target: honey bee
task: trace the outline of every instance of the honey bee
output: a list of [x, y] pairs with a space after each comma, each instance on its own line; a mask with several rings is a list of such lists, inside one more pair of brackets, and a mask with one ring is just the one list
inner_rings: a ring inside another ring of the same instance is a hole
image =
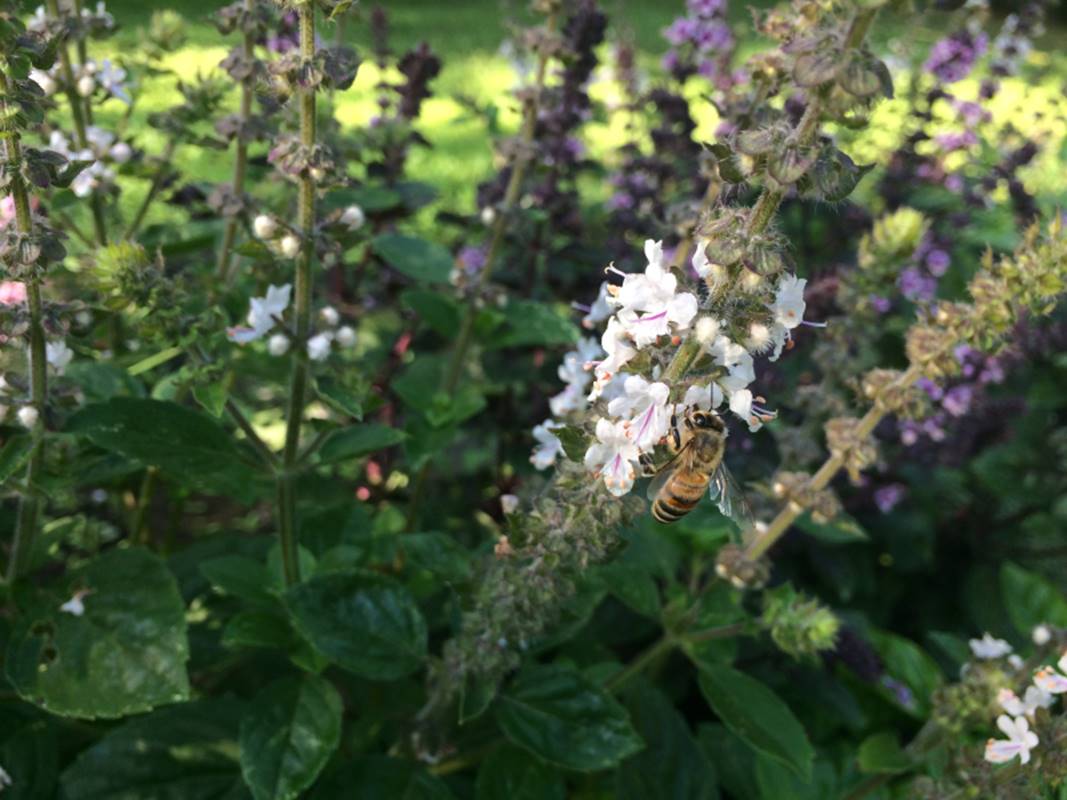
[[674, 452], [672, 458], [654, 472], [655, 477], [648, 490], [648, 497], [652, 503], [652, 515], [660, 523], [670, 523], [681, 519], [696, 506], [707, 488], [717, 503], [720, 511], [744, 528], [751, 524], [751, 514], [742, 492], [724, 462], [725, 443], [728, 432], [723, 421], [716, 413], [690, 409], [684, 417], [680, 426], [676, 417], [672, 417], [669, 445]]

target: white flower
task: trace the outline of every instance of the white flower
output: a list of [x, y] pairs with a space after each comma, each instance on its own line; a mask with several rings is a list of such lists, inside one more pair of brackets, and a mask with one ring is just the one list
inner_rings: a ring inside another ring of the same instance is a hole
[[1032, 632], [1032, 640], [1036, 646], [1044, 646], [1052, 639], [1052, 633], [1050, 629], [1047, 625], [1042, 624], [1035, 627]]
[[26, 21], [26, 28], [30, 31], [38, 32], [46, 30], [48, 24], [49, 18], [44, 6], [37, 6], [33, 15]]
[[282, 333], [275, 333], [268, 340], [268, 352], [273, 356], [281, 356], [288, 352], [290, 345], [290, 341], [288, 336]]
[[63, 375], [66, 368], [73, 358], [73, 351], [61, 340], [46, 343], [46, 359], [48, 364], [52, 366], [58, 375]]
[[1030, 751], [1038, 745], [1039, 741], [1037, 735], [1029, 730], [1029, 723], [1025, 717], [1018, 717], [1012, 718], [1006, 715], [1000, 715], [997, 719], [997, 727], [1009, 737], [1005, 740], [989, 739], [986, 744], [985, 759], [990, 762], [1000, 764], [1009, 761], [1018, 756], [1022, 764], [1027, 764], [1030, 759]]
[[341, 319], [336, 309], [330, 306], [324, 306], [319, 313], [320, 319], [327, 327], [336, 327]]
[[557, 373], [559, 377], [566, 385], [563, 391], [549, 400], [553, 415], [559, 417], [569, 412], [582, 409], [586, 406], [585, 391], [592, 379], [590, 368], [602, 353], [600, 346], [594, 338], [584, 338], [579, 341], [577, 350], [571, 351], [565, 354]]
[[92, 75], [86, 74], [79, 77], [76, 83], [77, 92], [83, 97], [88, 97], [95, 91], [96, 83]]
[[129, 105], [132, 101], [123, 83], [126, 78], [126, 71], [115, 65], [108, 59], [103, 59], [96, 76], [100, 84], [114, 97]]
[[538, 443], [535, 447], [530, 460], [536, 469], [543, 470], [555, 463], [556, 458], [563, 451], [562, 442], [551, 432], [555, 429], [562, 427], [562, 425], [552, 420], [546, 420], [541, 424], [534, 427], [532, 432], [533, 436]]
[[78, 617], [82, 617], [85, 611], [84, 598], [90, 594], [90, 590], [83, 589], [75, 592], [71, 598], [60, 606], [60, 611]]
[[806, 285], [806, 279], [800, 279], [793, 275], [784, 275], [780, 280], [777, 288], [775, 301], [770, 307], [774, 317], [774, 324], [770, 332], [770, 340], [773, 345], [773, 352], [769, 359], [775, 362], [780, 356], [782, 351], [791, 338], [791, 331], [803, 322], [803, 315], [806, 308], [804, 297], [804, 289]]
[[286, 284], [282, 286], [269, 286], [266, 295], [262, 297], [254, 297], [250, 299], [250, 310], [247, 320], [250, 327], [239, 327], [231, 328], [227, 331], [229, 340], [242, 344], [259, 339], [275, 325], [275, 318], [281, 316], [289, 305], [291, 292], [291, 284]]
[[513, 494], [502, 494], [500, 499], [502, 510], [504, 514], [509, 515], [515, 512], [519, 506], [519, 498]]
[[301, 242], [300, 238], [293, 234], [288, 234], [282, 238], [279, 245], [282, 254], [288, 258], [294, 258], [300, 253], [301, 247]]
[[665, 436], [669, 429], [671, 412], [667, 404], [670, 389], [665, 383], [657, 382], [651, 383], [641, 376], [633, 375], [626, 378], [624, 385], [625, 394], [611, 401], [608, 405], [608, 412], [614, 416], [624, 418], [624, 427], [628, 435], [641, 451], [648, 452]]
[[342, 326], [336, 330], [335, 338], [338, 344], [343, 347], [351, 347], [355, 345], [357, 341], [357, 335], [354, 329], [349, 326]]
[[0, 766], [0, 791], [3, 791], [5, 788], [13, 785], [13, 782], [9, 774]]
[[981, 639], [972, 639], [968, 642], [973, 655], [977, 658], [987, 660], [1001, 658], [1010, 654], [1013, 649], [1010, 644], [1003, 640], [993, 638], [987, 631]]
[[640, 454], [637, 445], [629, 438], [626, 421], [614, 422], [601, 417], [597, 422], [596, 429], [597, 442], [590, 446], [585, 455], [584, 462], [587, 468], [596, 470], [597, 476], [603, 478], [606, 487], [610, 493], [616, 496], [622, 496], [628, 493], [632, 487], [635, 475], [634, 463], [637, 462]]
[[766, 325], [756, 322], [751, 325], [749, 329], [749, 336], [746, 345], [747, 349], [751, 352], [762, 353], [772, 344], [772, 332]]
[[699, 277], [705, 278], [711, 270], [711, 266], [706, 254], [707, 241], [700, 241], [696, 247], [691, 262], [693, 268]]
[[611, 316], [612, 307], [609, 302], [609, 284], [602, 281], [597, 297], [581, 321], [582, 326], [587, 329], [592, 329]]
[[37, 424], [39, 417], [38, 411], [35, 407], [26, 405], [20, 408], [17, 413], [18, 420], [26, 429], [31, 429]]
[[110, 148], [108, 153], [113, 161], [120, 164], [126, 163], [132, 157], [133, 153], [132, 149], [128, 143], [124, 142], [118, 142]]
[[549, 406], [553, 417], [562, 417], [571, 412], [584, 409], [588, 402], [583, 388], [576, 384], [568, 384], [562, 391], [549, 399]]
[[1060, 673], [1067, 673], [1067, 652], [1065, 652], [1057, 664], [1060, 672], [1055, 671], [1050, 667], [1044, 666], [1035, 673], [1033, 680], [1035, 686], [1040, 689], [1051, 694], [1060, 694], [1067, 693], [1067, 677]]
[[271, 216], [265, 214], [261, 214], [256, 216], [253, 222], [253, 230], [256, 236], [261, 239], [272, 239], [277, 231], [277, 224]]
[[721, 405], [724, 399], [723, 391], [717, 383], [711, 383], [703, 387], [695, 385], [689, 387], [684, 395], [682, 403], [677, 406], [676, 411], [680, 416], [687, 408], [698, 408], [704, 410], [710, 410]]
[[46, 96], [52, 95], [57, 90], [57, 82], [49, 72], [31, 68], [29, 76], [31, 80], [35, 82], [39, 86]]
[[340, 218], [340, 222], [347, 227], [350, 231], [354, 231], [362, 227], [366, 219], [365, 214], [360, 206], [353, 204], [346, 208]]
[[1035, 685], [1027, 687], [1021, 700], [1012, 690], [1004, 688], [999, 691], [997, 697], [998, 702], [1003, 709], [1013, 717], [1024, 716], [1032, 717], [1038, 708], [1047, 708], [1052, 705], [1055, 699], [1054, 695]]
[[307, 343], [307, 347], [308, 357], [314, 361], [322, 361], [326, 359], [330, 353], [332, 337], [324, 333], [320, 333], [310, 338]]
[[[88, 196], [98, 189], [112, 184], [115, 179], [115, 172], [100, 161], [96, 161], [87, 168], [78, 174], [71, 183], [71, 189], [76, 196], [83, 198]], [[87, 151], [83, 151], [87, 156], [84, 160], [92, 160], [92, 154]], [[82, 158], [82, 153], [74, 153], [74, 158]]]
[[496, 212], [494, 208], [489, 205], [481, 210], [480, 214], [480, 218], [483, 224], [488, 227], [492, 225], [496, 218]]
[[616, 317], [611, 317], [601, 339], [601, 345], [607, 356], [595, 365], [596, 382], [588, 400], [595, 400], [614, 376], [627, 362], [637, 355], [637, 350], [631, 346], [632, 342], [625, 329]]
[[696, 297], [689, 292], [677, 293], [677, 277], [663, 266], [662, 243], [648, 240], [645, 245], [645, 253], [649, 263], [644, 273], [626, 275], [612, 302], [621, 308], [617, 316], [625, 326], [639, 349], [650, 344], [660, 336], [669, 333], [669, 325], [674, 324], [679, 331], [688, 328], [696, 314], [698, 306]]

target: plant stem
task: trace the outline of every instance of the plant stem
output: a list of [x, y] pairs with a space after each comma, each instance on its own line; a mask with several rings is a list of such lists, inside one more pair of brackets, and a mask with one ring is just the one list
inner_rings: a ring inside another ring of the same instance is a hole
[[168, 172], [178, 141], [174, 138], [170, 138], [165, 147], [151, 185], [140, 206], [134, 218], [125, 231], [124, 238], [130, 240], [137, 234], [151, 205], [154, 201]]
[[[222, 246], [218, 261], [217, 278], [220, 282], [225, 282], [228, 278], [238, 226], [243, 213], [229, 217], [224, 233]], [[239, 197], [244, 193], [248, 148], [247, 142], [242, 129], [237, 135], [232, 188], [234, 193]], [[241, 96], [239, 114], [242, 125], [247, 122], [251, 114], [253, 98], [253, 76], [251, 73], [241, 81]], [[243, 55], [247, 62], [254, 57], [254, 41], [252, 33], [246, 30], [243, 35]], [[251, 13], [254, 9], [254, 0], [245, 0], [245, 10]]]
[[665, 633], [664, 636], [643, 652], [632, 662], [605, 682], [604, 688], [612, 692], [617, 691], [633, 678], [641, 673], [649, 666], [673, 650], [677, 642], [670, 634]]
[[[286, 584], [292, 585], [300, 581], [297, 533], [295, 523], [295, 472], [298, 466], [300, 434], [308, 375], [307, 341], [311, 322], [311, 269], [315, 214], [315, 188], [313, 178], [306, 171], [299, 179], [298, 222], [302, 236], [301, 251], [297, 256], [295, 282], [295, 331], [287, 415], [286, 435], [281, 467], [277, 481], [279, 538]], [[310, 149], [314, 146], [316, 137], [315, 88], [301, 88], [299, 95], [301, 144]], [[299, 7], [301, 56], [306, 63], [315, 56], [314, 8], [310, 3]]]
[[[472, 341], [474, 323], [478, 312], [477, 301], [482, 290], [487, 283], [500, 253], [508, 225], [522, 188], [522, 183], [530, 163], [538, 113], [545, 83], [550, 54], [547, 48], [542, 48], [539, 56], [533, 90], [524, 110], [524, 117], [512, 168], [502, 201], [497, 208], [490, 235], [490, 242], [484, 265], [470, 292], [450, 359], [442, 383], [442, 390], [449, 395], [453, 395], [462, 375], [467, 353]], [[410, 532], [418, 521], [418, 512], [424, 493], [431, 462], [427, 460], [420, 469], [414, 481], [409, 508], [406, 529]], [[548, 15], [545, 26], [550, 36], [556, 30], [557, 13], [554, 9]]]
[[[47, 393], [47, 369], [40, 278], [35, 265], [30, 265], [30, 273], [25, 279], [29, 317], [29, 366], [32, 407], [37, 411], [37, 418], [31, 429], [31, 448], [24, 485], [20, 496], [7, 580], [12, 583], [25, 572], [30, 563], [36, 535], [41, 502], [38, 486], [44, 458]], [[5, 154], [10, 177], [10, 188], [15, 210], [15, 224], [20, 235], [30, 237], [34, 231], [28, 193], [21, 171], [22, 150], [18, 131], [9, 131], [5, 138]], [[10, 87], [7, 75], [0, 71], [0, 101], [6, 118], [7, 107], [6, 100]]]
[[[61, 77], [69, 103], [74, 126], [75, 142], [80, 150], [90, 149], [87, 134], [87, 125], [91, 123], [91, 114], [88, 103], [78, 93], [74, 77], [72, 65], [66, 41], [60, 43], [57, 54], [59, 59]], [[107, 236], [102, 197], [95, 192], [90, 195], [90, 204], [93, 220], [95, 238], [97, 246], [107, 246]], [[61, 18], [58, 0], [47, 0], [47, 11], [51, 17], [57, 20]], [[85, 62], [84, 43], [79, 41], [78, 45], [81, 61]], [[75, 4], [74, 13], [80, 15], [80, 2]]]
[[[798, 503], [792, 502], [782, 508], [766, 529], [756, 534], [747, 544], [745, 550], [745, 557], [750, 560], [757, 560], [784, 534], [796, 519], [806, 509]], [[826, 488], [844, 464], [843, 454], [835, 454], [830, 456], [812, 477], [808, 484], [812, 494]], [[877, 403], [871, 407], [860, 421], [855, 434], [861, 439], [869, 436], [888, 411], [883, 405]], [[912, 366], [891, 385], [898, 387], [912, 384], [922, 376], [919, 367]]]

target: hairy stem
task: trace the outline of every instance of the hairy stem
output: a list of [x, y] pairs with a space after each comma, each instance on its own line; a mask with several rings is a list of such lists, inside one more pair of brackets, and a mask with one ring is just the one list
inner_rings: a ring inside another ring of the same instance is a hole
[[[222, 283], [228, 278], [238, 227], [243, 214], [238, 214], [229, 218], [225, 229], [217, 266], [217, 279]], [[239, 198], [244, 192], [248, 150], [248, 145], [242, 131], [237, 135], [232, 186], [233, 191]], [[251, 73], [241, 81], [241, 96], [239, 113], [242, 124], [246, 123], [251, 114], [254, 90], [254, 79]], [[252, 33], [246, 30], [243, 35], [243, 54], [246, 60], [252, 60], [254, 53], [254, 41]], [[251, 13], [254, 9], [254, 0], [245, 0], [245, 10]]]
[[[71, 60], [66, 42], [62, 42], [59, 46], [57, 54], [59, 60], [61, 77], [69, 103], [74, 127], [75, 143], [80, 150], [90, 149], [87, 134], [87, 127], [91, 122], [91, 112], [88, 101], [82, 98], [77, 91]], [[95, 239], [97, 246], [107, 246], [107, 234], [102, 197], [95, 192], [90, 195], [90, 206], [92, 214]], [[58, 0], [47, 0], [47, 10], [50, 16], [57, 20], [61, 18]], [[78, 41], [80, 61], [85, 62], [84, 42]], [[80, 15], [80, 2], [75, 4], [74, 13]]]
[[[749, 540], [745, 548], [745, 557], [750, 560], [757, 560], [782, 536], [805, 509], [802, 505], [796, 502], [791, 502], [782, 508], [766, 529], [759, 532]], [[830, 456], [812, 477], [808, 485], [812, 492], [818, 492], [825, 488], [845, 464], [843, 454], [835, 454]], [[869, 435], [888, 412], [884, 406], [876, 403], [868, 411], [860, 421], [857, 430], [857, 437], [864, 438]], [[912, 366], [895, 381], [894, 386], [904, 386], [912, 384], [922, 376], [919, 367]]]
[[173, 137], [168, 140], [149, 189], [142, 201], [133, 219], [125, 231], [124, 238], [128, 240], [133, 238], [139, 230], [147, 213], [162, 187], [178, 143]]
[[[295, 523], [295, 473], [298, 467], [300, 437], [309, 367], [306, 345], [311, 323], [312, 254], [315, 217], [315, 188], [313, 179], [306, 171], [299, 179], [298, 224], [302, 235], [301, 250], [297, 257], [295, 280], [295, 345], [292, 350], [292, 367], [290, 380], [285, 443], [277, 483], [278, 525], [285, 580], [290, 586], [300, 581], [297, 534]], [[314, 147], [316, 136], [315, 88], [302, 88], [299, 93], [301, 143], [307, 148]], [[310, 3], [300, 6], [300, 42], [302, 59], [309, 61], [315, 56], [314, 8]]]
[[[12, 582], [26, 572], [31, 560], [41, 506], [41, 498], [38, 487], [44, 459], [47, 394], [47, 369], [40, 278], [34, 265], [25, 280], [29, 315], [29, 372], [31, 392], [31, 404], [38, 414], [31, 429], [31, 448], [23, 487], [20, 494], [15, 531], [8, 571], [8, 581]], [[34, 231], [28, 193], [21, 171], [21, 143], [18, 131], [9, 131], [5, 138], [5, 152], [15, 213], [15, 223], [20, 236], [31, 237]], [[7, 109], [6, 98], [10, 91], [10, 85], [6, 74], [0, 71], [0, 101], [6, 118]]]
[[[482, 290], [488, 282], [503, 245], [505, 235], [522, 188], [522, 183], [530, 164], [537, 119], [551, 55], [546, 48], [542, 48], [538, 60], [532, 91], [524, 110], [524, 117], [515, 152], [515, 158], [503, 198], [497, 209], [492, 225], [489, 245], [484, 266], [471, 290], [449, 362], [442, 383], [442, 390], [452, 396], [459, 383], [472, 340], [474, 324], [478, 312], [477, 301]], [[424, 494], [431, 461], [427, 461], [420, 469], [414, 481], [408, 513], [407, 530], [413, 530], [418, 521], [418, 512]], [[550, 35], [556, 30], [557, 13], [554, 9], [547, 17], [546, 28]]]

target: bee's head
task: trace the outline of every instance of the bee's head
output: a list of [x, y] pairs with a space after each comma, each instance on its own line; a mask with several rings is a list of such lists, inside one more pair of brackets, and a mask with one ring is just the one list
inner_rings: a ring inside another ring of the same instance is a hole
[[702, 430], [713, 430], [721, 432], [725, 427], [721, 419], [716, 413], [699, 410], [691, 412], [690, 420], [694, 428]]

